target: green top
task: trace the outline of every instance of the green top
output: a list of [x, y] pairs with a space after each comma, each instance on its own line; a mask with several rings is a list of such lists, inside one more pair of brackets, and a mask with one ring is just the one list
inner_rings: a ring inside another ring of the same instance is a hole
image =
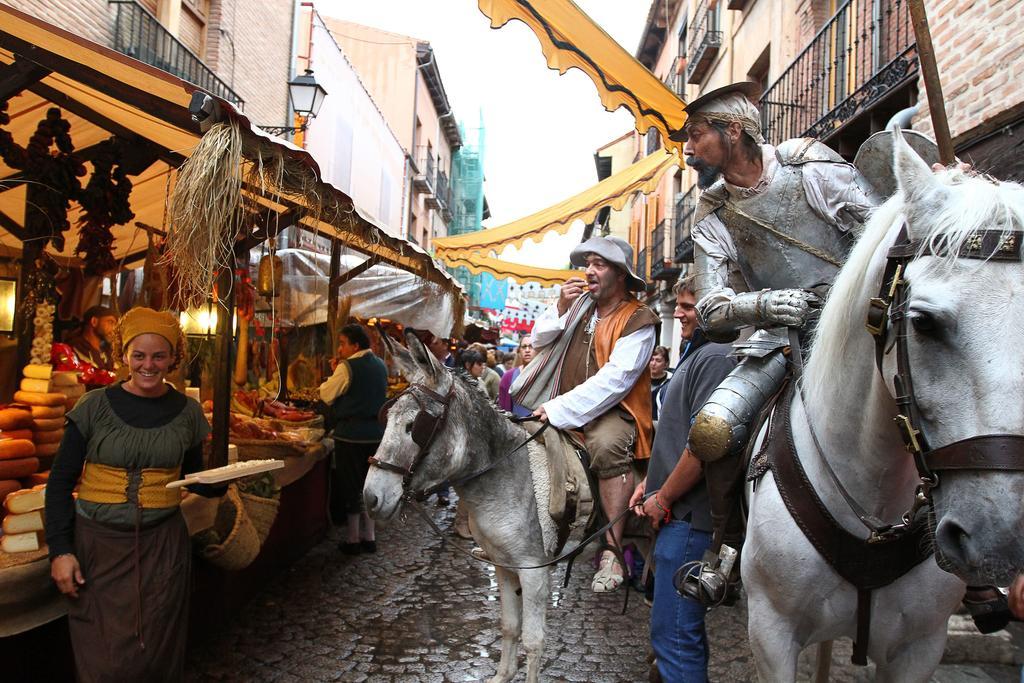
[[[172, 389], [162, 397], [150, 398], [136, 396], [113, 386], [87, 392], [66, 416], [81, 433], [86, 445], [85, 461], [125, 469], [130, 471], [151, 468], [169, 469], [181, 466], [187, 450], [200, 446], [211, 430], [199, 403]], [[96, 503], [78, 499], [75, 504], [79, 513], [101, 523], [127, 528], [133, 527], [136, 520], [136, 505], [132, 502], [117, 504]], [[142, 525], [147, 526], [173, 515], [177, 508], [142, 510]], [[119, 405], [126, 403], [119, 414], [112, 405], [108, 394], [118, 390]], [[130, 423], [121, 418], [128, 414]], [[130, 484], [129, 496], [133, 497]]]

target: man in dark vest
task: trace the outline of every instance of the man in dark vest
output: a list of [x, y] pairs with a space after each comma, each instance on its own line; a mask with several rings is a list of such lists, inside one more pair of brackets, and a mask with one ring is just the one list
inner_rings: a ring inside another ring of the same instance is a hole
[[335, 443], [331, 509], [337, 523], [342, 507], [347, 517], [347, 537], [339, 546], [344, 553], [351, 555], [376, 551], [374, 522], [362, 508], [362, 490], [368, 471], [368, 459], [375, 454], [383, 435], [383, 429], [376, 417], [387, 396], [387, 370], [384, 364], [370, 349], [370, 341], [366, 330], [358, 324], [351, 324], [341, 328], [333, 374], [319, 388], [320, 398], [329, 408]]

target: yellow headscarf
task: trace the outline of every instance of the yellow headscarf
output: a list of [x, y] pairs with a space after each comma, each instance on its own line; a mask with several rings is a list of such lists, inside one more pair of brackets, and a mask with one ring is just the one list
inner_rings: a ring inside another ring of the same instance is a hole
[[119, 357], [134, 337], [147, 333], [156, 334], [166, 339], [171, 345], [175, 356], [175, 360], [172, 368], [177, 366], [183, 355], [183, 344], [184, 336], [180, 327], [177, 317], [167, 311], [158, 311], [145, 307], [138, 307], [130, 310], [122, 316], [118, 324], [119, 341], [116, 352]]

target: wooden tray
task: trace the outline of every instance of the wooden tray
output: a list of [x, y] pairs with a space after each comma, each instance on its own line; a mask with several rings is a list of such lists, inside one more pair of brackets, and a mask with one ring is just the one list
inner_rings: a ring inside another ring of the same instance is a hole
[[283, 468], [286, 462], [280, 460], [255, 460], [253, 461], [243, 461], [222, 467], [202, 471], [191, 474], [186, 478], [168, 483], [166, 488], [176, 488], [193, 484], [215, 484], [243, 477]]

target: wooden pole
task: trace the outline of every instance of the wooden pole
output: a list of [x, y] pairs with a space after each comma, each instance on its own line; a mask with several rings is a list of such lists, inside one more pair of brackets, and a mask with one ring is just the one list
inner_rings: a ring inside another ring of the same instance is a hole
[[328, 285], [327, 325], [328, 323], [329, 357], [333, 358], [338, 345], [338, 297], [340, 285], [336, 283], [340, 270], [341, 243], [339, 239], [332, 237]]
[[37, 207], [45, 205], [46, 199], [42, 195], [53, 191], [37, 183], [27, 183], [26, 188], [25, 217], [25, 235], [27, 239], [22, 243], [22, 255], [17, 294], [19, 299], [15, 312], [15, 332], [18, 373], [29, 362], [35, 330], [33, 322], [35, 314], [35, 310], [28, 310], [19, 303], [25, 300], [27, 283], [38, 268], [37, 264], [46, 243], [45, 236], [51, 231], [49, 219]]
[[940, 161], [945, 167], [953, 164], [955, 160], [954, 150], [945, 109], [943, 95], [925, 7], [924, 0], [907, 0], [915, 35], [919, 62], [925, 84], [930, 114], [939, 151]]
[[218, 297], [217, 310], [218, 317], [215, 343], [213, 376], [214, 388], [212, 424], [212, 446], [209, 467], [213, 468], [227, 465], [227, 459], [229, 436], [229, 419], [232, 390], [232, 369], [234, 298], [234, 262], [222, 268], [218, 274], [216, 285]]

